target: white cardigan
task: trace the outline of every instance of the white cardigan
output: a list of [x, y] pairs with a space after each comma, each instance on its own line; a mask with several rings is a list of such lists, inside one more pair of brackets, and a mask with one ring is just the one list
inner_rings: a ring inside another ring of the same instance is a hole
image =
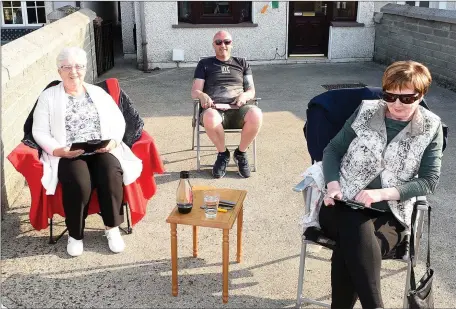
[[[68, 95], [64, 92], [63, 82], [58, 85], [47, 89], [40, 96], [34, 112], [32, 132], [34, 138], [38, 144], [43, 150], [40, 160], [43, 164], [43, 176], [41, 180], [43, 186], [46, 190], [46, 195], [54, 195], [58, 181], [58, 165], [60, 158], [52, 155], [54, 150], [66, 146], [66, 131], [65, 124], [66, 104], [68, 100]], [[110, 95], [101, 88], [97, 86], [84, 83], [85, 88], [95, 105], [99, 115], [101, 131], [101, 136], [102, 140], [111, 139], [115, 140], [118, 146], [110, 152], [118, 159], [123, 171], [123, 183], [127, 185], [133, 182], [140, 176], [142, 169], [142, 163], [140, 159], [135, 156], [131, 150], [122, 140], [125, 130], [125, 120], [119, 108]]]

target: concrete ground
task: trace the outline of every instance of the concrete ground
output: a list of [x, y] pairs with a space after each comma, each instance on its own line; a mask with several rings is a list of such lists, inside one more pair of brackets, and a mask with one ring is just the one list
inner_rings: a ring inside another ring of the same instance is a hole
[[[48, 245], [48, 231], [34, 231], [28, 222], [29, 192], [26, 187], [19, 199], [11, 208], [2, 224], [1, 252], [2, 264], [2, 304], [9, 308], [24, 307], [116, 307], [141, 308], [145, 307], [168, 308], [268, 308], [291, 307], [295, 305], [300, 246], [300, 229], [298, 222], [303, 210], [302, 197], [290, 189], [301, 180], [300, 175], [310, 164], [302, 129], [305, 119], [307, 102], [314, 96], [324, 91], [323, 84], [360, 82], [379, 87], [384, 67], [373, 63], [319, 64], [253, 66], [257, 95], [262, 98], [261, 107], [264, 112], [264, 126], [258, 138], [258, 170], [250, 179], [240, 179], [232, 165], [226, 176], [218, 181], [211, 178], [210, 167], [196, 173], [196, 152], [191, 150], [191, 125], [192, 103], [190, 96], [193, 69], [188, 68], [157, 71], [147, 74], [127, 66], [118, 66], [99, 78], [118, 77], [123, 88], [134, 101], [145, 121], [145, 129], [155, 138], [167, 171], [165, 175], [157, 175], [158, 193], [150, 200], [147, 216], [134, 227], [134, 234], [124, 236], [127, 247], [122, 254], [112, 254], [103, 235], [101, 219], [95, 215], [88, 217], [84, 244], [85, 252], [81, 257], [71, 258], [65, 253], [67, 236], [55, 245]], [[245, 189], [248, 193], [245, 203], [243, 257], [241, 265], [235, 262], [235, 231], [231, 232], [230, 252], [229, 303], [223, 306], [221, 297], [222, 285], [221, 268], [222, 234], [219, 230], [199, 229], [199, 258], [192, 258], [191, 227], [178, 226], [179, 282], [179, 297], [171, 296], [170, 229], [165, 220], [175, 205], [175, 196], [180, 170], [190, 170], [192, 184]], [[430, 198], [433, 206], [432, 243], [432, 262], [436, 272], [435, 290], [436, 308], [455, 307], [456, 271], [454, 267], [456, 240], [454, 233], [455, 214], [454, 210], [456, 170], [454, 166], [455, 140], [451, 138], [444, 157], [440, 185], [435, 195]], [[328, 300], [330, 295], [330, 251], [323, 250], [312, 254], [308, 261], [306, 288], [309, 296], [322, 300]], [[384, 261], [382, 275], [382, 290], [386, 309], [401, 307], [405, 276], [403, 262]], [[456, 128], [456, 93], [441, 88], [434, 84], [428, 97], [431, 108], [452, 128]], [[215, 148], [204, 148], [202, 164], [212, 164], [215, 159]], [[238, 143], [238, 135], [233, 135], [227, 140], [231, 143]], [[64, 223], [59, 217], [58, 230], [62, 230]], [[203, 144], [211, 145], [204, 136]], [[420, 262], [419, 278], [423, 268]]]

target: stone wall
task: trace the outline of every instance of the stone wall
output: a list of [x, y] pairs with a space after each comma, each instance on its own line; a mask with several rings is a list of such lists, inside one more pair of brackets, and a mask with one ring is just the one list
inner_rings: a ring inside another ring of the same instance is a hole
[[450, 10], [433, 9], [402, 5], [388, 4], [381, 9], [381, 13], [377, 14], [375, 18], [376, 22], [376, 31], [374, 53], [374, 61], [388, 65], [395, 61], [404, 60], [412, 60], [420, 62], [426, 65], [430, 70], [435, 81], [444, 86], [456, 91], [456, 11]]
[[9, 43], [1, 47], [2, 60], [1, 123], [1, 195], [2, 213], [16, 198], [25, 184], [23, 176], [16, 171], [6, 157], [21, 141], [23, 137], [23, 126], [26, 119], [39, 95], [47, 84], [53, 80], [60, 79], [57, 71], [56, 58], [61, 49], [68, 46], [79, 46], [84, 48], [88, 55], [88, 66], [86, 78], [86, 82], [92, 82], [97, 78], [96, 65], [95, 45], [93, 31], [93, 20], [96, 16], [91, 10], [83, 9]]

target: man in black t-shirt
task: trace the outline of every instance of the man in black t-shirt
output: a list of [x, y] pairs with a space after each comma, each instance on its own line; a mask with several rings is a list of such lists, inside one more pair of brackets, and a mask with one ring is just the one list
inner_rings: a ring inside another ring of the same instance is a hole
[[247, 159], [246, 150], [259, 132], [262, 122], [262, 112], [256, 105], [245, 104], [256, 96], [251, 69], [244, 58], [231, 57], [232, 37], [227, 31], [218, 31], [213, 38], [213, 46], [216, 56], [200, 60], [194, 74], [194, 80], [191, 93], [193, 99], [199, 99], [203, 110], [200, 117], [201, 123], [205, 128], [207, 134], [218, 150], [217, 159], [213, 167], [212, 173], [215, 178], [220, 178], [224, 176], [230, 159], [230, 153], [225, 146], [224, 128], [229, 129], [242, 129], [241, 138], [239, 146], [234, 152], [233, 157], [234, 161], [238, 167], [239, 175], [245, 178], [250, 177], [250, 166]]

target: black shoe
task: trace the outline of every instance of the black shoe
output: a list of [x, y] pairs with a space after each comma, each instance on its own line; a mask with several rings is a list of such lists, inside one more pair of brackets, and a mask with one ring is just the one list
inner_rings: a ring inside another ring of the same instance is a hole
[[226, 168], [230, 160], [230, 153], [228, 149], [225, 150], [227, 151], [220, 153], [221, 152], [218, 153], [216, 162], [215, 162], [213, 167], [212, 174], [214, 178], [221, 178], [225, 176], [226, 172]]
[[238, 167], [238, 172], [241, 177], [245, 178], [249, 178], [251, 174], [250, 167], [247, 157], [247, 153], [245, 152], [240, 152], [238, 148], [234, 151], [234, 153], [233, 157], [234, 161]]

